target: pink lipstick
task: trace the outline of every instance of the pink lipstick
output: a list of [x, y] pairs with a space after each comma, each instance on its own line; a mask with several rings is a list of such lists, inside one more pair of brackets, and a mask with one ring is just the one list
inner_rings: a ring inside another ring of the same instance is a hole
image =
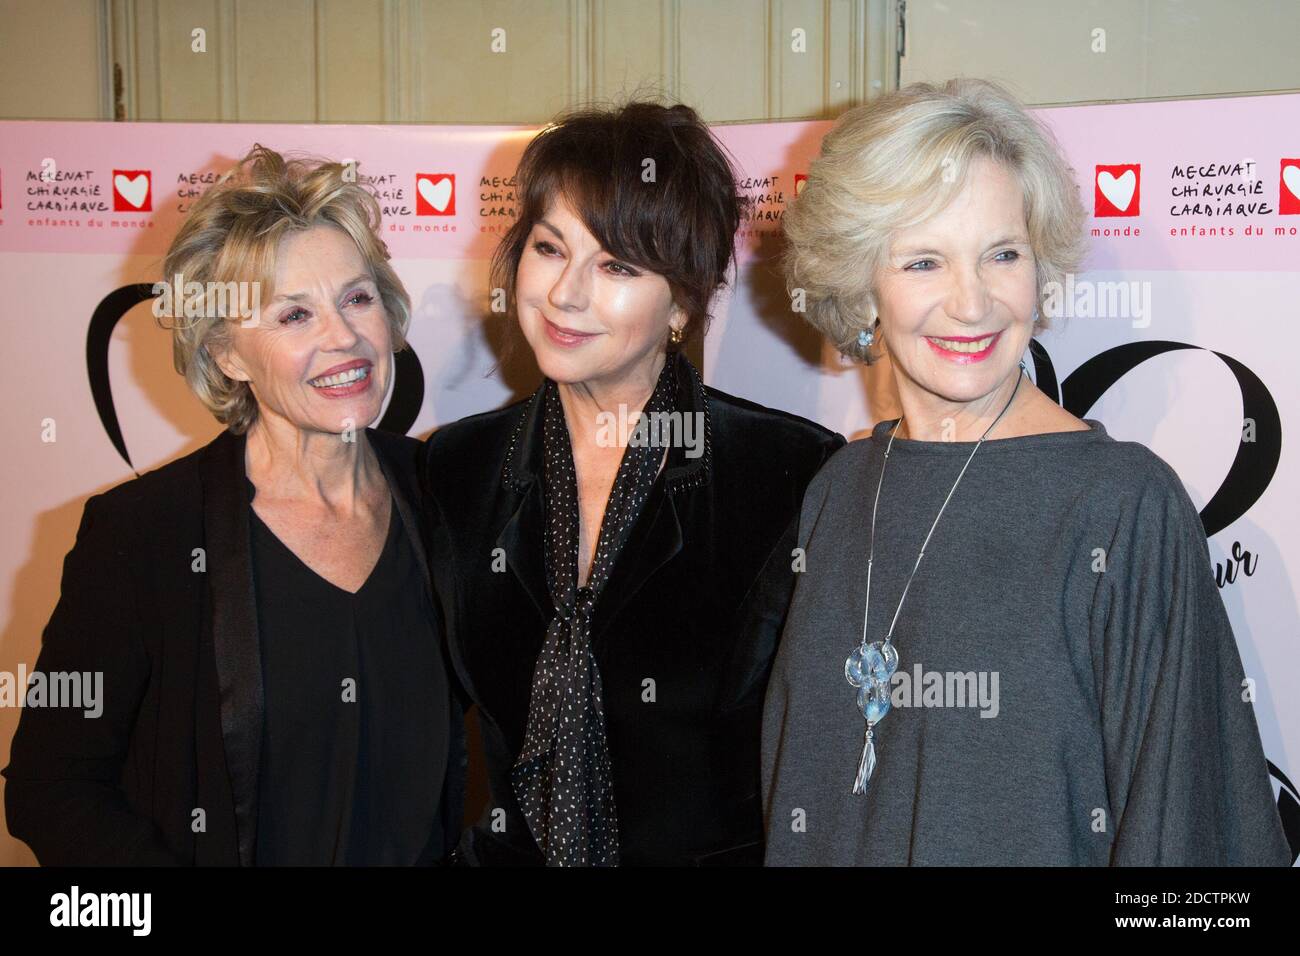
[[557, 345], [566, 348], [574, 348], [582, 345], [597, 337], [597, 333], [587, 333], [559, 326], [543, 317], [548, 338]]
[[367, 391], [371, 386], [373, 375], [373, 365], [369, 360], [357, 359], [331, 367], [307, 382], [320, 394], [333, 399], [353, 396]]
[[933, 352], [943, 358], [956, 364], [973, 364], [985, 360], [993, 351], [1003, 333], [999, 332], [978, 336], [924, 336]]

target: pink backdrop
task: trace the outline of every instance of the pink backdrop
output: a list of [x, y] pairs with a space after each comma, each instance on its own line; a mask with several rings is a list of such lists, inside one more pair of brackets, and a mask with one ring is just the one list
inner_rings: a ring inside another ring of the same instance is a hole
[[[1115, 437], [1145, 442], [1177, 469], [1197, 505], [1224, 518], [1209, 540], [1248, 675], [1257, 683], [1256, 713], [1269, 759], [1293, 781], [1300, 770], [1299, 544], [1296, 539], [1300, 461], [1282, 434], [1300, 423], [1300, 377], [1288, 342], [1300, 286], [1300, 96], [1259, 97], [1042, 110], [1073, 164], [1094, 233], [1092, 259], [1074, 291], [1125, 288], [1135, 295], [1127, 305], [1091, 316], [1074, 295], [1075, 314], [1044, 337], [1034, 372], [1045, 385], [1054, 378], [1077, 403], [1100, 374], [1105, 389], [1079, 413], [1102, 419]], [[385, 206], [385, 238], [415, 304], [410, 340], [423, 368], [424, 392], [412, 434], [509, 401], [535, 385], [527, 366], [492, 373], [501, 317], [487, 317], [486, 260], [515, 203], [510, 176], [530, 129], [487, 127], [301, 126], [0, 122], [0, 287], [5, 291], [6, 374], [0, 382], [5, 478], [0, 504], [0, 672], [33, 665], [85, 498], [132, 476], [97, 414], [87, 363], [87, 334], [97, 307], [115, 288], [157, 281], [166, 244], [194, 197], [255, 142], [356, 161]], [[745, 230], [736, 290], [721, 299], [702, 353], [706, 380], [727, 391], [813, 418], [852, 436], [893, 411], [887, 363], [869, 370], [845, 365], [800, 323], [770, 262], [784, 210], [828, 123], [787, 123], [719, 127], [759, 205]], [[169, 341], [142, 303], [117, 322], [107, 350], [108, 380], [124, 446], [138, 472], [195, 449], [219, 430], [171, 369]], [[1280, 413], [1280, 429], [1267, 423], [1236, 474], [1245, 416], [1271, 407]], [[18, 710], [0, 708], [0, 762], [6, 762]], [[27, 848], [2, 835], [0, 864], [31, 862]], [[1138, 362], [1133, 347], [1145, 343], [1152, 357]]]

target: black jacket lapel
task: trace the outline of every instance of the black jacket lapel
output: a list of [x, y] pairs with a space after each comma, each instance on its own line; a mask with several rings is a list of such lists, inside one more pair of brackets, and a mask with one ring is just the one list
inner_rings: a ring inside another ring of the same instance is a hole
[[[448, 705], [445, 722], [433, 728], [435, 739], [447, 740], [444, 782], [441, 798], [442, 829], [436, 837], [453, 845], [462, 825], [464, 790], [467, 762], [463, 708], [450, 686], [454, 669], [447, 654], [443, 636], [445, 629], [432, 593], [432, 577], [422, 529], [411, 503], [420, 501], [417, 458], [423, 446], [402, 436], [393, 437], [383, 432], [368, 428], [367, 433], [378, 462], [391, 490], [397, 512], [415, 554], [428, 590], [429, 607], [434, 612], [447, 683]], [[443, 853], [443, 846], [430, 844], [421, 855], [420, 864], [435, 862]]]
[[662, 474], [659, 484], [645, 505], [646, 510], [637, 521], [631, 535], [620, 553], [598, 602], [593, 627], [593, 638], [598, 644], [604, 633], [623, 607], [660, 568], [680, 552], [683, 542], [682, 530], [672, 495], [662, 492]]
[[210, 445], [201, 470], [204, 499], [204, 519], [209, 609], [206, 624], [214, 651], [219, 690], [221, 727], [234, 808], [240, 865], [251, 866], [255, 860], [258, 780], [264, 719], [263, 681], [251, 559], [249, 500], [244, 459], [245, 438], [226, 432]]
[[546, 524], [543, 480], [541, 474], [543, 450], [543, 385], [525, 406], [513, 433], [503, 472], [503, 482], [519, 496], [515, 509], [493, 544], [504, 551], [508, 567], [513, 572], [546, 622], [554, 615], [554, 606], [550, 596], [545, 567], [545, 536]]
[[496, 540], [494, 547], [504, 551], [508, 567], [515, 575], [544, 619], [549, 621], [555, 612], [547, 582], [543, 547], [545, 540], [545, 508], [541, 480], [533, 483], [524, 493], [515, 511]]
[[387, 436], [372, 429], [367, 429], [368, 438], [382, 472], [393, 495], [395, 506], [407, 537], [412, 547], [425, 580], [430, 581], [429, 566], [420, 528], [410, 503], [418, 494], [418, 489], [409, 481], [415, 467], [414, 462], [409, 463], [391, 460], [395, 450], [390, 448]]
[[678, 513], [677, 497], [683, 491], [706, 484], [711, 478], [712, 451], [707, 401], [698, 373], [683, 355], [674, 352], [667, 360], [676, 364], [677, 391], [674, 408], [685, 416], [698, 416], [703, 443], [700, 456], [689, 458], [682, 443], [670, 447], [665, 465], [628, 540], [618, 558], [597, 607], [593, 633], [598, 645], [603, 634], [622, 609], [656, 572], [680, 552], [683, 546], [682, 526]]

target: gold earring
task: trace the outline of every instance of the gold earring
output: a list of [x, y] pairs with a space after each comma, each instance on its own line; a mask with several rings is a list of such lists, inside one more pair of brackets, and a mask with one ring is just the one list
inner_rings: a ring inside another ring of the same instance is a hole
[[680, 345], [684, 338], [684, 333], [682, 329], [678, 328], [670, 328], [669, 340], [672, 345]]

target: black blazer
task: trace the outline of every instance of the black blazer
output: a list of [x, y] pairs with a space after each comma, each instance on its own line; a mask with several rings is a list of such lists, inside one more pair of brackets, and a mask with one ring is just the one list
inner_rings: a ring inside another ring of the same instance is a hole
[[[61, 597], [43, 635], [38, 671], [103, 671], [103, 714], [93, 720], [66, 708], [24, 708], [13, 743], [4, 799], [9, 832], [29, 845], [44, 865], [113, 864], [252, 865], [256, 843], [257, 785], [263, 727], [261, 663], [250, 552], [250, 507], [245, 475], [244, 438], [225, 431], [204, 448], [87, 501], [74, 547], [65, 560]], [[390, 485], [402, 523], [420, 561], [427, 564], [418, 515], [412, 508], [419, 441], [370, 430], [366, 432]], [[424, 862], [441, 859], [460, 832], [464, 761], [462, 712], [450, 694], [446, 716], [434, 739], [446, 740], [441, 845], [425, 848]], [[207, 832], [193, 833], [194, 809], [204, 810]]]
[[[593, 627], [618, 811], [622, 862], [629, 864], [762, 864], [759, 751], [762, 698], [794, 583], [793, 552], [801, 497], [809, 480], [844, 439], [814, 423], [697, 385], [693, 368], [678, 362], [678, 409], [708, 414], [704, 455], [693, 459], [674, 446], [600, 598]], [[534, 668], [552, 614], [543, 555], [542, 417], [540, 391], [526, 401], [447, 425], [428, 439], [423, 478], [430, 515], [430, 559], [456, 674], [478, 711], [492, 798], [481, 822], [466, 833], [455, 856], [458, 862], [539, 864], [543, 860], [514, 799], [508, 773], [523, 744]]]

